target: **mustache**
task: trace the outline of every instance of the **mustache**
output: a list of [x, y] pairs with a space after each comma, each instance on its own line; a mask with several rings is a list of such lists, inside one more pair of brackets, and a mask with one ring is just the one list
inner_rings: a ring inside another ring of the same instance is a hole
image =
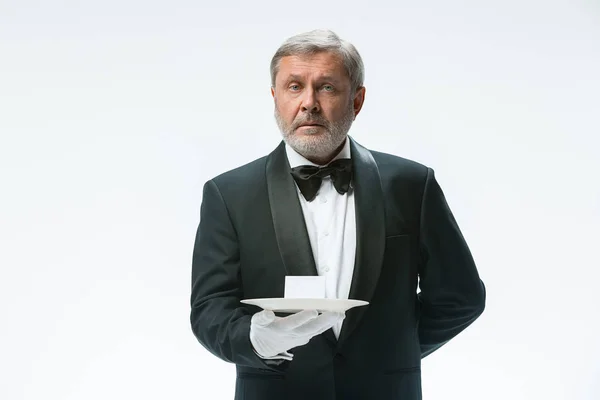
[[325, 127], [329, 127], [329, 121], [322, 117], [317, 115], [311, 115], [309, 116], [303, 116], [296, 119], [292, 124], [291, 128], [296, 129], [303, 125], [320, 125]]

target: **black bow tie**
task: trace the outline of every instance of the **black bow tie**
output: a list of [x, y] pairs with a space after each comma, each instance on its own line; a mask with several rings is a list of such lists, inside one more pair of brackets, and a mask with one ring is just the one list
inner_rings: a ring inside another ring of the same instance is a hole
[[352, 178], [352, 164], [351, 159], [338, 159], [324, 167], [320, 167], [308, 165], [300, 166], [293, 168], [291, 173], [305, 199], [310, 202], [314, 199], [320, 187], [324, 177], [331, 176], [332, 182], [337, 192], [343, 194], [348, 192]]

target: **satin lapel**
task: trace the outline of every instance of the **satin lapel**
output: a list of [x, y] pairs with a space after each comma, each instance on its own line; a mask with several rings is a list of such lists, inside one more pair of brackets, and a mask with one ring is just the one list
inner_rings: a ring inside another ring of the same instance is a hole
[[[302, 210], [298, 197], [296, 185], [290, 172], [290, 167], [285, 150], [285, 145], [283, 141], [279, 147], [269, 155], [266, 165], [266, 175], [269, 200], [277, 243], [287, 275], [292, 276], [314, 276], [318, 275]], [[331, 329], [322, 334], [328, 341], [335, 345], [337, 341]]]
[[268, 157], [266, 165], [266, 174], [269, 200], [278, 247], [286, 270], [286, 275], [296, 276], [317, 275], [317, 271], [303, 214], [299, 201], [296, 187], [290, 172], [290, 167], [286, 155], [284, 141]]
[[[351, 152], [354, 174], [353, 179], [356, 219], [356, 235], [357, 239], [355, 264], [349, 296], [350, 299], [357, 299], [371, 301], [381, 272], [385, 245], [385, 222], [383, 194], [378, 168], [370, 152], [351, 139]], [[369, 305], [348, 310], [338, 341], [339, 346], [350, 335], [360, 322]]]

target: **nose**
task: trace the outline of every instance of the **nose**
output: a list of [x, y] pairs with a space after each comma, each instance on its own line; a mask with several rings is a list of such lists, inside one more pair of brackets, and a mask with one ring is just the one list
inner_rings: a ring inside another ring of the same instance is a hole
[[320, 106], [317, 98], [313, 90], [305, 90], [304, 95], [302, 101], [302, 111], [310, 113], [316, 113], [320, 111]]

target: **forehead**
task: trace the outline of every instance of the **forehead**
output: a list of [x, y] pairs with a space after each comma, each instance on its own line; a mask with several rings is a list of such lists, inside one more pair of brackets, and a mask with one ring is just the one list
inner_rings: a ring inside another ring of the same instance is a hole
[[305, 79], [318, 79], [322, 77], [332, 78], [340, 81], [349, 80], [348, 75], [343, 65], [343, 61], [339, 55], [327, 52], [321, 52], [310, 55], [296, 55], [283, 57], [280, 61], [278, 74], [276, 80], [280, 81], [289, 79], [291, 77], [301, 77]]

